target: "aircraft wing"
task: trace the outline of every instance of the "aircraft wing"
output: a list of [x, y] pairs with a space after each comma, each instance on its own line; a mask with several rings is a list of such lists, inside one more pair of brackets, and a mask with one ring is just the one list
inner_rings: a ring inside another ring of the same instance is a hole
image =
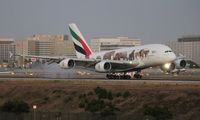
[[66, 56], [43, 56], [29, 55], [23, 55], [19, 54], [14, 56], [19, 56], [27, 58], [33, 58], [46, 59], [48, 64], [51, 64], [55, 62], [57, 63], [61, 63], [59, 62], [67, 58]]
[[176, 59], [185, 59], [187, 57], [185, 56], [180, 53], [179, 52], [179, 57], [178, 55]]
[[48, 59], [58, 59], [59, 60], [60, 59], [61, 60], [67, 57], [65, 56], [43, 56], [29, 55], [18, 55], [16, 56], [20, 56], [28, 58], [35, 58]]
[[[122, 72], [129, 71], [135, 68], [139, 63], [138, 61], [125, 61], [109, 60], [105, 60], [89, 59], [74, 59], [68, 58], [66, 59], [62, 61], [61, 60], [60, 67], [63, 68], [69, 68], [69, 66], [71, 67], [78, 68], [84, 68], [90, 70], [95, 70], [97, 72]], [[68, 67], [64, 66], [66, 65], [69, 65]], [[73, 66], [69, 64], [72, 64], [70, 63], [74, 64], [73, 65]], [[71, 63], [69, 62], [71, 61]], [[73, 63], [72, 62], [73, 61]]]
[[[37, 58], [50, 60], [48, 62], [48, 64], [55, 63], [60, 63], [60, 67], [66, 69], [66, 68], [70, 68], [72, 66], [65, 66], [70, 64], [68, 63], [71, 61], [73, 61], [74, 68], [82, 68], [90, 70], [93, 70], [97, 72], [122, 72], [129, 71], [135, 68], [139, 63], [138, 61], [127, 61], [111, 60], [107, 60], [89, 59], [84, 59], [70, 58], [66, 56], [44, 56], [26, 55], [19, 55], [17, 56], [21, 56], [29, 58]], [[105, 66], [106, 68], [106, 64], [108, 68], [104, 69]]]

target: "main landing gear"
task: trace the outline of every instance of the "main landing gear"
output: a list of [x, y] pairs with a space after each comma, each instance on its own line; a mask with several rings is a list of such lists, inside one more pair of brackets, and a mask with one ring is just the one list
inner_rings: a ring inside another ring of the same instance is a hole
[[137, 72], [133, 75], [125, 73], [110, 73], [105, 76], [109, 79], [131, 79], [133, 77], [137, 79], [141, 79], [142, 78], [142, 74], [141, 76], [140, 71]]
[[114, 73], [109, 73], [111, 74], [107, 74], [106, 77], [109, 79], [131, 79], [131, 76], [126, 74]]
[[142, 79], [141, 71], [138, 71], [134, 74], [134, 78], [138, 79]]
[[138, 74], [134, 74], [134, 78], [139, 79], [143, 78], [142, 77], [142, 75]]

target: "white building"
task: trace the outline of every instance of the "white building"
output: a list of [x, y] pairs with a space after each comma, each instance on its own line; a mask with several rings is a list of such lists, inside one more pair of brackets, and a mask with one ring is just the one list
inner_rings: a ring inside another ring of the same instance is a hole
[[108, 50], [112, 50], [121, 48], [126, 47], [130, 47], [137, 46], [141, 44], [141, 40], [136, 38], [120, 37], [116, 37], [118, 38], [95, 38], [91, 40], [91, 48], [93, 52], [96, 52]]
[[37, 34], [39, 35], [34, 35], [23, 40], [20, 40], [16, 41], [16, 46], [18, 55], [19, 54], [28, 55], [45, 56], [63, 56], [61, 55], [73, 56], [75, 55], [75, 51], [73, 46], [73, 42], [70, 40], [69, 40], [67, 35], [55, 35]]
[[180, 53], [184, 55], [185, 57], [186, 55], [186, 58], [191, 60], [198, 64], [199, 66], [200, 64], [200, 36], [185, 36], [183, 37], [178, 39], [178, 41], [171, 41], [167, 43], [166, 44], [170, 47], [171, 47], [174, 52], [178, 55]]
[[[42, 34], [38, 34], [30, 37], [23, 39], [25, 40], [20, 40], [16, 41], [16, 52], [17, 54], [28, 55], [45, 56], [68, 56], [72, 57], [75, 56], [75, 51], [73, 46], [74, 46], [72, 41], [70, 40], [69, 39], [68, 35], [54, 35]], [[18, 61], [21, 66], [23, 63], [23, 58], [19, 58]]]
[[[1, 68], [4, 63], [6, 67], [9, 63], [10, 65], [13, 64], [15, 61], [15, 57], [12, 57], [15, 56], [15, 48], [14, 39], [4, 38], [0, 38], [0, 66]], [[12, 55], [11, 57], [9, 52], [13, 53], [13, 56]]]

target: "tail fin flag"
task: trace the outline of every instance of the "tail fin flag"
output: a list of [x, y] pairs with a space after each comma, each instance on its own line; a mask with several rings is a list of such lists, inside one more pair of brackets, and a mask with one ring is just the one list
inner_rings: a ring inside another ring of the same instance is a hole
[[92, 53], [92, 52], [85, 40], [81, 33], [76, 25], [77, 24], [71, 23], [73, 24], [69, 24], [69, 28], [72, 38], [76, 52], [77, 59], [78, 58], [84, 58], [89, 59], [89, 58]]

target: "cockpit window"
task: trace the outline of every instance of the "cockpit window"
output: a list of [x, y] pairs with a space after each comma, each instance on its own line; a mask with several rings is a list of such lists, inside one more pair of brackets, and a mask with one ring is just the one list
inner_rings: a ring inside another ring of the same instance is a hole
[[171, 50], [167, 50], [166, 52], [165, 50], [165, 53], [172, 52]]

